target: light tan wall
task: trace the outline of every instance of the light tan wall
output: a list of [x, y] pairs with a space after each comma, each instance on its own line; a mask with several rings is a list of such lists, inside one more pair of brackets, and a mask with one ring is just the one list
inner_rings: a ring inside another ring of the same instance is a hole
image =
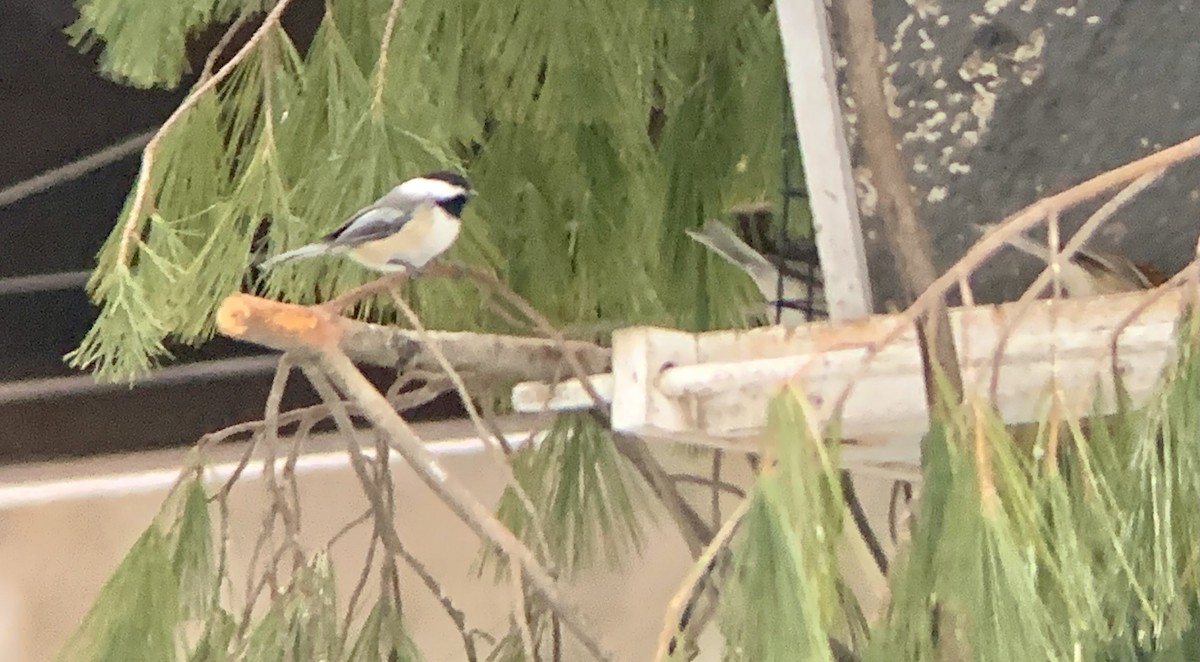
[[[80, 495], [47, 502], [26, 489], [63, 479], [93, 479], [158, 469], [175, 470], [186, 460], [183, 450], [104, 459], [0, 469], [0, 662], [39, 662], [49, 659], [80, 620], [101, 585], [157, 511], [166, 491], [160, 487], [134, 494]], [[646, 552], [618, 574], [597, 568], [572, 585], [569, 594], [619, 660], [649, 660], [660, 630], [663, 610], [690, 565], [684, 545], [659, 511], [657, 528], [650, 528]], [[472, 576], [470, 569], [480, 549], [476, 537], [401, 463], [396, 464], [397, 529], [404, 543], [443, 582], [446, 593], [466, 612], [469, 626], [495, 633], [506, 630], [512, 590]], [[340, 527], [363, 511], [366, 504], [353, 473], [344, 466], [308, 469], [299, 476], [303, 522], [302, 541], [309, 550], [321, 547]], [[429, 660], [460, 660], [463, 654], [457, 633], [440, 606], [409, 571], [402, 575], [406, 613], [411, 630]], [[241, 600], [247, 561], [268, 500], [259, 480], [245, 480], [234, 492], [231, 532], [231, 560], [237, 600]], [[487, 454], [443, 455], [445, 468], [491, 506], [503, 488], [502, 477]], [[360, 526], [331, 549], [342, 599], [348, 596], [364, 560], [368, 530]], [[744, 486], [750, 476], [740, 458], [730, 457], [725, 479]], [[870, 509], [884, 508], [885, 484], [866, 491]], [[677, 452], [662, 455], [675, 471], [689, 463], [683, 455]], [[700, 513], [708, 513], [707, 493], [695, 492]], [[240, 449], [230, 448], [220, 456], [230, 458]], [[18, 497], [26, 505], [3, 507]], [[369, 584], [369, 595], [377, 595], [376, 584]], [[565, 659], [587, 659], [570, 654]]]

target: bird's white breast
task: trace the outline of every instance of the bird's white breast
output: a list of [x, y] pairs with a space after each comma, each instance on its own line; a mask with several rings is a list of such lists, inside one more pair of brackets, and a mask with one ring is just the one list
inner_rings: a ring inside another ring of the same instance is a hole
[[370, 268], [383, 271], [401, 271], [404, 267], [397, 263], [404, 262], [420, 268], [445, 251], [454, 243], [461, 229], [461, 220], [450, 215], [440, 208], [432, 205], [420, 208], [408, 222], [397, 232], [385, 238], [355, 246], [350, 252], [357, 261]]

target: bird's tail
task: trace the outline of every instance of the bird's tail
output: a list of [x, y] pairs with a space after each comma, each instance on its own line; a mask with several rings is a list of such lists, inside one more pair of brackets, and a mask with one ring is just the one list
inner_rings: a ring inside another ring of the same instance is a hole
[[328, 253], [329, 245], [322, 243], [316, 243], [300, 247], [265, 260], [258, 265], [261, 270], [270, 269], [278, 263], [294, 259], [300, 259], [312, 257]]
[[750, 275], [757, 280], [764, 277], [772, 277], [777, 270], [768, 259], [747, 244], [729, 227], [715, 220], [707, 220], [700, 230], [686, 230], [687, 234], [694, 240], [706, 246], [727, 261]]
[[[1044, 263], [1048, 263], [1050, 256], [1050, 247], [1046, 244], [1040, 244], [1031, 240], [1022, 234], [1018, 234], [1004, 239], [1008, 245], [1024, 253], [1040, 260]], [[977, 230], [981, 236], [986, 236], [999, 230], [999, 225], [995, 223], [989, 224], [981, 224], [977, 226]]]
[[824, 309], [824, 296], [819, 281], [811, 285], [783, 272], [783, 296], [781, 300], [778, 292], [780, 271], [770, 260], [740, 238], [734, 230], [716, 220], [708, 220], [700, 230], [685, 230], [690, 237], [751, 277], [773, 314], [777, 305], [787, 309], [782, 313], [786, 324], [802, 323], [812, 316], [811, 307]]

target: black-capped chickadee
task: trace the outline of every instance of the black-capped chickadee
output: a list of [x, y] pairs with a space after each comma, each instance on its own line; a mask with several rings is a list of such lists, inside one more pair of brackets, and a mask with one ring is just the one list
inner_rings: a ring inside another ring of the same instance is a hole
[[[749, 275], [767, 303], [767, 318], [773, 322], [777, 303], [781, 308], [780, 323], [786, 325], [796, 325], [824, 316], [824, 294], [820, 272], [814, 267], [810, 278], [805, 277], [803, 265], [790, 264], [786, 260], [781, 269], [767, 257], [742, 240], [733, 229], [716, 220], [707, 220], [700, 230], [686, 230], [689, 237], [705, 246], [717, 255]], [[783, 285], [782, 299], [778, 296], [779, 279], [782, 272]]]
[[[1151, 289], [1164, 282], [1162, 276], [1150, 268], [1137, 265], [1127, 258], [1119, 254], [1082, 248], [1063, 261], [1059, 277], [1064, 296], [1072, 298], [1129, 292]], [[1022, 235], [1018, 235], [1005, 240], [1009, 245], [1046, 263], [1050, 260], [1049, 246], [1038, 244]], [[986, 234], [994, 231], [995, 226], [985, 225], [981, 230]]]
[[265, 270], [282, 261], [326, 255], [347, 255], [365, 267], [380, 272], [408, 271], [413, 276], [430, 261], [448, 249], [458, 237], [461, 226], [461, 212], [474, 192], [464, 176], [445, 171], [437, 171], [407, 180], [393, 188], [372, 204], [358, 211], [341, 225], [317, 242], [280, 254], [261, 263], [260, 268]]

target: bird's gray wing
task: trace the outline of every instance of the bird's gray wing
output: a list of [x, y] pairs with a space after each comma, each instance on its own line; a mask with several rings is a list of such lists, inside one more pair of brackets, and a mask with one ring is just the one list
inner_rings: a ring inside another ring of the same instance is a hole
[[412, 219], [415, 210], [372, 206], [360, 210], [339, 227], [323, 237], [323, 242], [335, 246], [352, 246], [390, 236], [399, 230]]

